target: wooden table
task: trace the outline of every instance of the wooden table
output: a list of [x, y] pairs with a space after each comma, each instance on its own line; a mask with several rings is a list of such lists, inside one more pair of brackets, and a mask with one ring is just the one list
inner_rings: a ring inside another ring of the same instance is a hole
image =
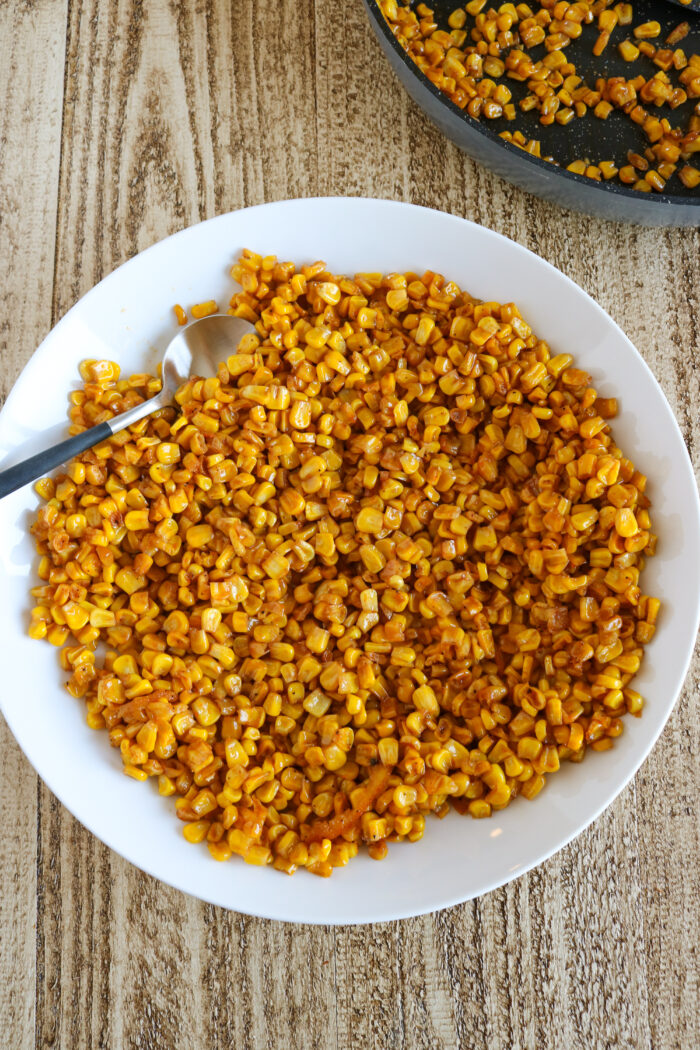
[[[402, 1048], [489, 1050], [693, 1050], [700, 1045], [698, 808], [700, 735], [697, 661], [669, 725], [637, 778], [594, 826], [536, 871], [481, 899], [432, 916], [370, 928], [307, 928], [247, 918], [195, 901], [141, 873], [105, 848], [64, 810], [36, 776], [2, 725], [2, 845], [0, 853], [0, 1046], [9, 1048], [215, 1050]], [[0, 4], [0, 342], [4, 393], [38, 343], [77, 299], [124, 260], [168, 234], [217, 213], [280, 198], [340, 194], [388, 197], [440, 208], [478, 221], [528, 246], [572, 277], [614, 317], [643, 353], [664, 388], [693, 454], [700, 448], [700, 231], [658, 231], [599, 222], [547, 205], [507, 185], [464, 157], [427, 122], [397, 84], [369, 32], [359, 0], [71, 0], [17, 0]]]

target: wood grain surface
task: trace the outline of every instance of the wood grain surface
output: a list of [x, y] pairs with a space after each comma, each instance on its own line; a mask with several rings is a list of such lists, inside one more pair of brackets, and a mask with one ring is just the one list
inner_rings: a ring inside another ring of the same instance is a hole
[[[634, 781], [591, 828], [547, 863], [498, 892], [436, 915], [373, 927], [308, 928], [251, 919], [198, 902], [138, 872], [86, 832], [40, 783], [3, 724], [0, 730], [2, 833], [0, 849], [0, 1046], [9, 1050], [123, 1050], [360, 1050], [695, 1050], [700, 1044], [699, 662], [697, 657], [680, 702], [652, 755]], [[216, 213], [286, 197], [337, 194], [389, 197], [435, 207], [481, 222], [531, 248], [579, 282], [626, 331], [654, 370], [677, 416], [696, 466], [700, 451], [700, 231], [656, 231], [594, 221], [540, 202], [476, 166], [443, 138], [400, 89], [369, 32], [359, 0], [0, 0], [0, 385], [6, 394], [37, 343], [76, 300], [117, 265], [160, 238]]]

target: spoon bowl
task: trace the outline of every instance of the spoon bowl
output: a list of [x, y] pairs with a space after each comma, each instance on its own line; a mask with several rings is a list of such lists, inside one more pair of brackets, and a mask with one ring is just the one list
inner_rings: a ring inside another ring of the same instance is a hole
[[179, 387], [192, 376], [208, 377], [214, 375], [220, 362], [232, 353], [244, 336], [255, 331], [253, 325], [243, 319], [226, 314], [214, 314], [195, 321], [180, 329], [170, 342], [163, 357], [162, 368], [163, 388], [161, 392], [171, 400]]

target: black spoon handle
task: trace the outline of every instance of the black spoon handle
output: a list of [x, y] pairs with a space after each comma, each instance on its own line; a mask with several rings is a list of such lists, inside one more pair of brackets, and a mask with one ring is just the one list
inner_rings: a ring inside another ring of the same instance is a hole
[[22, 462], [0, 472], [0, 498], [35, 480], [68, 460], [131, 426], [154, 412], [163, 408], [170, 404], [174, 390], [168, 387], [147, 400], [139, 403], [117, 416], [68, 439], [51, 448], [41, 452]]
[[109, 423], [103, 422], [72, 437], [51, 448], [36, 454], [28, 459], [0, 472], [0, 498], [43, 476], [54, 468], [93, 446], [113, 436], [113, 430]]

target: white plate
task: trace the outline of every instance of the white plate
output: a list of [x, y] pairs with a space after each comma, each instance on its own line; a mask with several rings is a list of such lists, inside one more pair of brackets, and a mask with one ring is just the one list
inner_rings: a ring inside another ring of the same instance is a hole
[[451, 277], [477, 297], [517, 303], [538, 335], [592, 373], [600, 394], [620, 396], [621, 414], [614, 424], [615, 439], [648, 477], [659, 550], [642, 577], [645, 591], [664, 600], [658, 630], [635, 684], [648, 700], [642, 719], [625, 718], [625, 732], [612, 752], [588, 755], [583, 765], [566, 765], [533, 803], [520, 799], [488, 821], [476, 821], [453, 814], [443, 821], [428, 819], [424, 840], [414, 845], [395, 845], [381, 864], [361, 855], [324, 881], [301, 871], [291, 878], [237, 861], [214, 863], [206, 849], [186, 844], [171, 801], [160, 797], [153, 784], [143, 785], [123, 776], [119, 753], [109, 747], [106, 734], [86, 727], [83, 703], [66, 694], [55, 648], [29, 639], [26, 633], [35, 555], [27, 528], [39, 500], [30, 486], [0, 502], [1, 559], [4, 583], [0, 597], [0, 632], [5, 650], [2, 708], [15, 737], [34, 767], [67, 808], [103, 842], [145, 871], [197, 897], [244, 913], [286, 920], [329, 924], [380, 921], [420, 914], [470, 899], [509, 881], [553, 854], [582, 830], [617, 796], [647, 755], [666, 722], [687, 671], [699, 618], [700, 516], [696, 486], [682, 437], [669, 407], [651, 372], [622, 332], [590, 298], [562, 274], [520, 246], [484, 228], [445, 214], [395, 202], [329, 198], [275, 203], [224, 215], [179, 233], [130, 260], [85, 296], [51, 332], [23, 371], [0, 417], [0, 457], [65, 419], [68, 391], [78, 385], [78, 364], [84, 357], [106, 357], [118, 360], [123, 374], [151, 369], [174, 332], [173, 303], [188, 305], [215, 296], [224, 305], [233, 291], [228, 269], [242, 247], [303, 263], [323, 258], [336, 273], [433, 269]]

